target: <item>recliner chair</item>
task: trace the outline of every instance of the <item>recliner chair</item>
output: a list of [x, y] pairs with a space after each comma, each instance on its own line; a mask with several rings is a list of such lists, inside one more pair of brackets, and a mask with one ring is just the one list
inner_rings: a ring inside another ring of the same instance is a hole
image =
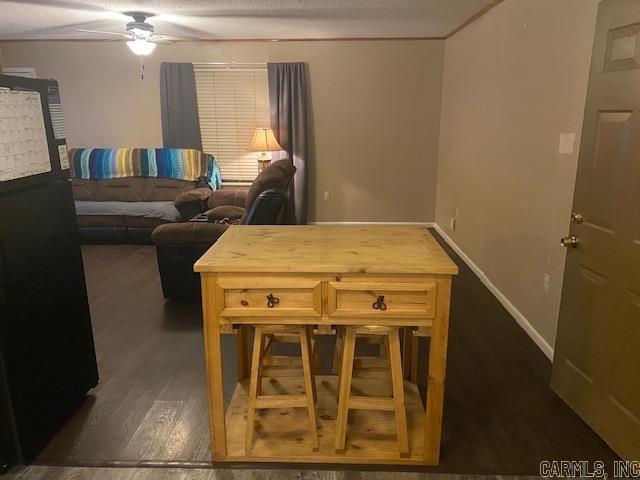
[[[192, 221], [188, 222], [160, 225], [152, 233], [152, 239], [156, 245], [156, 251], [164, 298], [187, 299], [196, 299], [200, 297], [200, 284], [199, 275], [193, 272], [193, 265], [215, 242], [228, 229], [230, 224], [257, 225], [272, 225], [282, 223], [283, 213], [288, 197], [287, 192], [296, 168], [287, 160], [281, 160], [264, 169], [256, 178], [246, 195], [232, 189], [213, 191], [207, 199], [198, 198], [182, 199], [183, 204], [175, 207], [184, 209], [188, 208], [196, 213]], [[246, 197], [245, 208], [238, 206], [239, 200]], [[236, 204], [223, 204], [230, 199]], [[193, 207], [199, 203], [201, 208]], [[213, 207], [203, 212], [206, 207]], [[192, 201], [187, 206], [187, 200]]]

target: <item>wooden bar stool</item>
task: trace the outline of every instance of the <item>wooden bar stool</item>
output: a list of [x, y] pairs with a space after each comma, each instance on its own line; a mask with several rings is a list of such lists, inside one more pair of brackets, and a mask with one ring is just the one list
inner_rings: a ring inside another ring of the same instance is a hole
[[[266, 342], [263, 348], [263, 355], [261, 365], [261, 376], [276, 377], [299, 377], [304, 375], [302, 358], [288, 355], [278, 355], [273, 353], [272, 348], [275, 343], [288, 344], [300, 344], [300, 337], [298, 332], [290, 333], [291, 328], [283, 328], [287, 331], [283, 333], [277, 331], [273, 333], [265, 333], [265, 338]], [[310, 348], [312, 377], [319, 368], [320, 363], [319, 354], [313, 334], [310, 328], [307, 333], [310, 338]], [[315, 382], [312, 382], [314, 398], [317, 401]]]
[[[341, 372], [339, 378], [339, 389], [338, 410], [336, 422], [335, 450], [340, 453], [345, 451], [347, 422], [349, 409], [393, 411], [395, 415], [399, 451], [401, 456], [409, 456], [406, 410], [404, 401], [403, 376], [399, 335], [399, 327], [363, 326], [347, 326], [344, 330], [344, 336], [342, 350]], [[388, 344], [388, 359], [392, 388], [391, 397], [375, 397], [351, 396], [351, 387], [354, 364], [356, 335], [377, 335], [387, 337], [383, 344]]]
[[[370, 368], [383, 367], [388, 368], [388, 344], [386, 336], [376, 335], [363, 335], [356, 336], [356, 344], [378, 345], [379, 351], [379, 356], [358, 357], [354, 357], [354, 367], [356, 370], [359, 366], [363, 368]], [[341, 361], [343, 354], [345, 331], [345, 326], [337, 326], [336, 342], [332, 364], [332, 375], [339, 375], [341, 368]]]
[[[420, 337], [431, 338], [431, 327], [403, 327], [402, 360], [404, 379], [414, 384], [418, 384], [419, 341]], [[356, 340], [356, 346], [361, 343], [377, 345], [379, 350], [379, 356], [354, 357], [354, 372], [352, 376], [356, 378], [356, 373], [361, 373], [361, 368], [366, 372], [383, 367], [389, 379], [390, 389], [392, 392], [388, 359], [388, 344], [387, 337], [376, 335], [357, 335]], [[337, 326], [336, 342], [332, 365], [332, 374], [339, 377], [341, 368], [342, 351], [344, 342], [344, 327]]]
[[[311, 365], [311, 326], [273, 326], [259, 325], [255, 327], [252, 357], [245, 440], [245, 453], [249, 454], [252, 450], [255, 414], [255, 410], [260, 409], [291, 408], [307, 408], [308, 412], [312, 446], [314, 450], [318, 448], [318, 439], [315, 406], [316, 393], [315, 382]], [[277, 341], [280, 335], [286, 341], [290, 342], [295, 334], [298, 339], [301, 351], [301, 361], [305, 390], [305, 394], [267, 395], [261, 395], [263, 371], [266, 366], [277, 366], [278, 362], [274, 362], [269, 353], [272, 342]], [[265, 339], [269, 339], [269, 344], [265, 344]], [[265, 359], [269, 365], [264, 365]]]
[[422, 327], [404, 327], [403, 352], [403, 360], [404, 378], [412, 383], [417, 384], [418, 380], [419, 344], [419, 337], [430, 338], [431, 336], [431, 327], [424, 326]]
[[[387, 335], [369, 334], [360, 333], [356, 337], [356, 345], [375, 345], [378, 349], [378, 355], [374, 356], [354, 356], [353, 365], [352, 378], [370, 378], [384, 376], [388, 382], [389, 396], [393, 391], [389, 360], [389, 345]], [[332, 364], [332, 374], [338, 376], [338, 387], [340, 382], [345, 334], [346, 327], [342, 326], [337, 326], [336, 342]]]

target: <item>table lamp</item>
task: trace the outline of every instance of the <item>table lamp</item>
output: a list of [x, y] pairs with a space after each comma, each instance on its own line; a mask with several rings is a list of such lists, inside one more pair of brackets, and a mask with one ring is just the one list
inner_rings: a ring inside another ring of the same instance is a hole
[[280, 151], [284, 149], [279, 145], [271, 128], [256, 128], [253, 136], [248, 148], [249, 151], [261, 152], [261, 155], [258, 159], [258, 169], [260, 173], [264, 168], [270, 164], [271, 160], [271, 154], [266, 152]]

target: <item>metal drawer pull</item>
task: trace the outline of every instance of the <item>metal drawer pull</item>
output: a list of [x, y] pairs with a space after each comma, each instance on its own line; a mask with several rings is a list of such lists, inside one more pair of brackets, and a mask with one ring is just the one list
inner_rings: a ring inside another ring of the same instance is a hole
[[270, 293], [271, 294], [267, 295], [267, 306], [270, 308], [272, 308], [276, 306], [280, 302], [279, 298], [275, 297], [274, 295]]
[[378, 295], [377, 298], [376, 303], [375, 301], [372, 305], [373, 309], [384, 311], [388, 308], [384, 302], [384, 295]]

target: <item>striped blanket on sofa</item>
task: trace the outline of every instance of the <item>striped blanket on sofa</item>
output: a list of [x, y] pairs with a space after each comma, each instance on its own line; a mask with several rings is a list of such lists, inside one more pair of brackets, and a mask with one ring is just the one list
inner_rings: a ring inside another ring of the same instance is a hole
[[214, 190], [219, 189], [222, 183], [220, 170], [213, 156], [194, 149], [154, 148], [78, 148], [69, 150], [71, 178], [88, 179], [107, 179], [129, 177], [158, 177], [192, 181], [203, 180]]

